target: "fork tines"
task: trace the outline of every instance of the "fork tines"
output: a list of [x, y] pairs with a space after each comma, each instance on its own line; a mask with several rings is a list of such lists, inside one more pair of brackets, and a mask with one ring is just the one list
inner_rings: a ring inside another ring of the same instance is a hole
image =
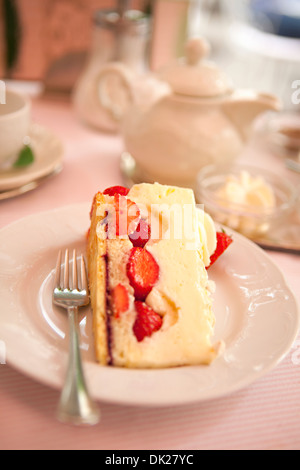
[[[64, 261], [62, 264], [62, 251], [60, 250], [58, 254], [56, 266], [55, 277], [55, 287], [61, 290], [68, 290], [72, 289], [83, 290], [87, 290], [87, 280], [86, 267], [84, 258], [82, 254], [80, 256], [80, 271], [81, 275], [78, 283], [78, 279], [77, 254], [75, 248], [73, 251], [72, 261], [70, 261], [69, 256], [69, 249], [65, 249]], [[70, 265], [71, 267], [71, 277], [70, 274]]]

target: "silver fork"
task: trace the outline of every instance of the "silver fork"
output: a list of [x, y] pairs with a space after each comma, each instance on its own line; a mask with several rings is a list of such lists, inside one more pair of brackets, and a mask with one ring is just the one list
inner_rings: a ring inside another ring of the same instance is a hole
[[99, 421], [100, 417], [99, 409], [89, 394], [84, 376], [79, 345], [78, 308], [89, 303], [89, 297], [88, 286], [85, 263], [82, 254], [80, 258], [80, 285], [78, 282], [78, 275], [76, 250], [73, 251], [72, 270], [72, 281], [70, 284], [69, 275], [69, 250], [65, 250], [64, 270], [62, 266], [62, 254], [60, 250], [57, 260], [55, 276], [55, 284], [53, 292], [53, 303], [68, 310], [69, 334], [70, 334], [69, 345], [69, 356], [66, 376], [58, 407], [57, 413], [59, 421], [75, 424], [87, 424], [94, 425]]

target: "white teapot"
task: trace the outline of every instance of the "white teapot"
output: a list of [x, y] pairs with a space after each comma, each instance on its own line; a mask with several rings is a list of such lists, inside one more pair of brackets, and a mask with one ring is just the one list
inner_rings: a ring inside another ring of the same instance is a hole
[[[186, 56], [161, 70], [159, 74], [159, 79], [169, 87], [161, 94], [154, 94], [155, 99], [150, 100], [133, 99], [123, 119], [122, 130], [126, 151], [131, 155], [144, 176], [144, 181], [157, 181], [162, 183], [193, 187], [197, 174], [202, 167], [214, 163], [226, 164], [232, 162], [240, 155], [250, 127], [256, 116], [267, 110], [279, 110], [280, 106], [276, 97], [250, 90], [234, 90], [227, 76], [213, 63], [205, 59], [210, 49], [209, 44], [203, 39], [196, 38], [188, 41], [186, 45]], [[137, 96], [134, 81], [127, 82], [132, 89], [128, 96]]]

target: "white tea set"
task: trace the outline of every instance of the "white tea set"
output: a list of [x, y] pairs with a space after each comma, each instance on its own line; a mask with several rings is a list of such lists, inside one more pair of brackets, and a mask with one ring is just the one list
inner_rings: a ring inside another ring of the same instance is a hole
[[[280, 110], [279, 100], [272, 95], [251, 90], [240, 90], [234, 89], [230, 80], [214, 63], [207, 58], [210, 52], [210, 44], [204, 38], [194, 38], [187, 41], [185, 49], [185, 57], [168, 64], [155, 74], [140, 74], [128, 69], [125, 64], [111, 63], [103, 66], [101, 71], [95, 77], [93, 85], [94, 93], [94, 103], [98, 103], [102, 116], [104, 109], [115, 123], [115, 131], [121, 132], [126, 151], [134, 161], [144, 181], [158, 181], [162, 183], [193, 187], [198, 172], [207, 164], [230, 164], [240, 155], [254, 119], [266, 110]], [[112, 88], [104, 86], [103, 78], [107, 73]], [[76, 99], [84, 100], [84, 94]], [[113, 91], [113, 83], [117, 87]]]
[[33, 121], [31, 109], [32, 105], [30, 97], [23, 93], [12, 88], [4, 88], [4, 98], [0, 104], [0, 201], [23, 194], [34, 189], [47, 179], [59, 173], [62, 169], [63, 149], [63, 144], [59, 138], [46, 128]]
[[13, 159], [16, 158], [18, 153], [24, 145], [24, 139], [29, 133], [31, 121], [31, 104], [29, 98], [24, 95], [11, 90], [5, 90], [5, 102], [1, 103], [0, 108], [0, 169]]

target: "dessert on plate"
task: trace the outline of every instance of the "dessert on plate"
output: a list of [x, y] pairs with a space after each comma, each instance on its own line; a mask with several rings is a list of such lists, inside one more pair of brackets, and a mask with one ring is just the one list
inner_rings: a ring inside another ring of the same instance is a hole
[[165, 185], [144, 183], [135, 185], [130, 190], [119, 186], [109, 188], [95, 195], [90, 213], [91, 223], [88, 235], [87, 255], [96, 357], [100, 364], [137, 368], [155, 368], [202, 364], [210, 364], [218, 354], [220, 344], [212, 344], [215, 319], [212, 308], [211, 283], [208, 278], [207, 269], [232, 241], [220, 233], [216, 233], [212, 219], [204, 211], [196, 208], [193, 190]]

